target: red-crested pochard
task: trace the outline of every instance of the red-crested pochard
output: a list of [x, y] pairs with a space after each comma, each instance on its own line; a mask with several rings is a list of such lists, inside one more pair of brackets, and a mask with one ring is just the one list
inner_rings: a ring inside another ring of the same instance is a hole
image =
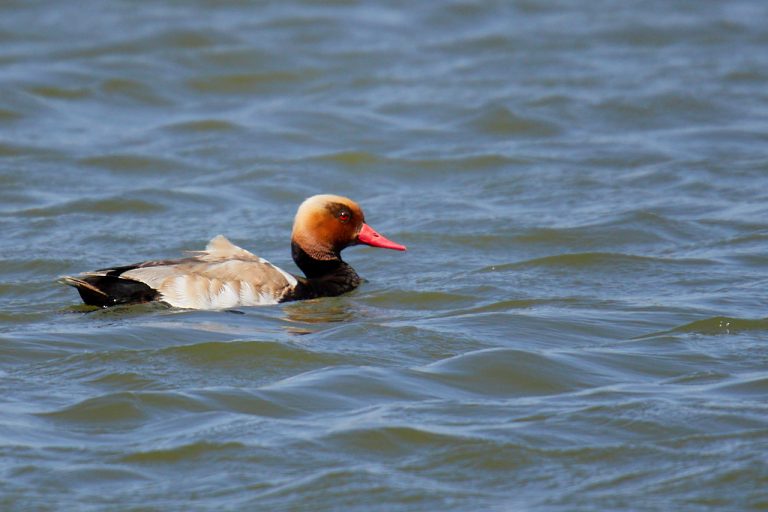
[[220, 235], [210, 241], [205, 250], [192, 252], [190, 256], [182, 259], [151, 261], [88, 272], [76, 277], [64, 276], [62, 282], [76, 288], [85, 304], [103, 307], [159, 301], [178, 308], [201, 309], [223, 309], [235, 307], [273, 304], [289, 301], [340, 295], [357, 287], [362, 281], [353, 268], [341, 259], [340, 252], [348, 246], [359, 244], [404, 251], [406, 247], [391, 241], [379, 234], [366, 224], [361, 208], [351, 199], [334, 195], [316, 195], [305, 200], [300, 206], [295, 217], [291, 242], [293, 260], [307, 277], [296, 276], [284, 271], [265, 260], [235, 245]]

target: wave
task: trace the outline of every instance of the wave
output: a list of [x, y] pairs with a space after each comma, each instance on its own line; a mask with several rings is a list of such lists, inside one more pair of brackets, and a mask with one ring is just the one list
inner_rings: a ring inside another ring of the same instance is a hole
[[120, 456], [120, 462], [130, 464], [174, 464], [186, 461], [205, 459], [210, 459], [216, 455], [224, 455], [224, 456], [244, 450], [246, 445], [239, 442], [223, 442], [200, 441], [159, 449], [138, 451]]
[[676, 265], [687, 266], [714, 265], [714, 261], [701, 258], [674, 258], [638, 255], [621, 253], [599, 252], [585, 252], [581, 253], [570, 253], [547, 256], [511, 263], [487, 266], [479, 270], [479, 272], [500, 272], [522, 268], [547, 267], [570, 267], [577, 268], [595, 266], [603, 266], [615, 268], [615, 266], [627, 266]]
[[638, 339], [681, 333], [686, 334], [720, 335], [737, 334], [742, 332], [763, 331], [768, 330], [768, 318], [751, 319], [716, 316], [688, 323], [669, 330], [656, 332], [639, 337]]

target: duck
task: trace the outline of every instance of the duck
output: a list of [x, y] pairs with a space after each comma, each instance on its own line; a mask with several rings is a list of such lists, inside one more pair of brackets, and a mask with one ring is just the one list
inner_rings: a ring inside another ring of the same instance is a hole
[[388, 239], [366, 224], [362, 208], [351, 199], [339, 195], [321, 194], [310, 197], [301, 203], [295, 217], [291, 237], [292, 259], [305, 276], [293, 274], [234, 244], [222, 235], [215, 236], [202, 251], [189, 251], [187, 256], [179, 259], [155, 260], [85, 272], [77, 276], [63, 276], [59, 281], [76, 288], [84, 304], [105, 308], [120, 305], [160, 302], [176, 308], [208, 310], [220, 310], [238, 307], [268, 305], [300, 300], [337, 296], [357, 288], [362, 280], [352, 267], [341, 258], [340, 252], [350, 246], [362, 244], [375, 247], [403, 251], [407, 248]]

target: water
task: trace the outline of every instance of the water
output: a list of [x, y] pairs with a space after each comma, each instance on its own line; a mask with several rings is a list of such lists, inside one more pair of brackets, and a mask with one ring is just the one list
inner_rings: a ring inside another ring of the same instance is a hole
[[[766, 300], [768, 223], [768, 3], [756, 0], [681, 2], [222, 2], [2, 2], [0, 10], [0, 510], [382, 510], [763, 510], [768, 508], [768, 304]], [[360, 201], [373, 228], [410, 248], [407, 253], [352, 247], [344, 255], [369, 282], [343, 297], [230, 312], [181, 311], [151, 306], [84, 313], [73, 290], [54, 283], [59, 275], [197, 250], [218, 233], [292, 271], [288, 240], [294, 210], [303, 198], [321, 191], [346, 195]]]

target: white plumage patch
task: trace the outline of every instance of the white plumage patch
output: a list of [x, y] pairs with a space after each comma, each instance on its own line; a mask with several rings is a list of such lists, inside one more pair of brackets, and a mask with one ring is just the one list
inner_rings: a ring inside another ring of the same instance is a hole
[[269, 305], [278, 303], [276, 298], [266, 293], [258, 293], [251, 284], [242, 280], [240, 283], [240, 291], [239, 295], [240, 305], [245, 306]]
[[239, 292], [235, 290], [233, 283], [224, 283], [221, 287], [219, 293], [210, 295], [210, 308], [215, 309], [222, 309], [234, 307], [239, 305]]

